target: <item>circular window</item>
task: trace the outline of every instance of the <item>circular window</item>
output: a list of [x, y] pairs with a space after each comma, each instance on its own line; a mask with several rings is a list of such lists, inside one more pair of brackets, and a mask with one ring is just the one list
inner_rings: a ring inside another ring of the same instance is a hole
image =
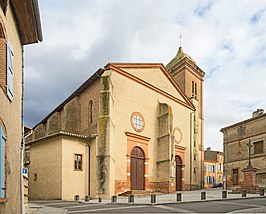
[[175, 143], [180, 143], [182, 139], [182, 133], [180, 129], [179, 128], [175, 128], [173, 132]]
[[135, 131], [140, 132], [143, 130], [145, 125], [144, 118], [139, 112], [134, 112], [131, 116], [131, 124]]

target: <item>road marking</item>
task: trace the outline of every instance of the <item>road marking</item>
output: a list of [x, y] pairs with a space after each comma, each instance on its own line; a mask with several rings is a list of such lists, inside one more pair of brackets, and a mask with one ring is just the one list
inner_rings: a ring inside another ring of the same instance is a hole
[[[34, 201], [29, 201], [29, 203], [42, 203], [54, 201], [55, 202], [63, 202], [62, 200], [32, 200]], [[70, 201], [65, 201], [65, 202], [69, 202]]]
[[261, 205], [248, 204], [240, 203], [226, 202], [217, 201], [217, 203], [227, 204], [236, 205], [245, 206], [256, 207], [260, 207]]
[[263, 207], [252, 208], [237, 210], [226, 213], [226, 214], [239, 213], [265, 213], [266, 208], [265, 206], [261, 206]]
[[156, 207], [167, 210], [172, 211], [178, 212], [181, 213], [197, 213], [194, 211], [183, 209], [170, 207], [162, 205], [157, 205], [159, 206], [154, 206]]
[[132, 209], [136, 208], [149, 207], [146, 205], [144, 206], [131, 206], [123, 207], [107, 208], [103, 208], [97, 209], [85, 210], [69, 211], [66, 213], [80, 213], [89, 212], [104, 211], [112, 210], [125, 209]]
[[50, 206], [54, 205], [58, 205], [63, 204], [61, 205], [66, 204], [73, 204], [78, 202], [57, 202], [55, 203], [50, 203], [44, 204], [46, 203], [39, 204], [37, 205]]
[[92, 204], [88, 203], [80, 203], [82, 204], [67, 207], [63, 207], [64, 209], [68, 209], [82, 207], [86, 207], [91, 206], [89, 207], [95, 206], [99, 206], [104, 205], [104, 203], [100, 203], [96, 204], [95, 202], [95, 204], [91, 203]]

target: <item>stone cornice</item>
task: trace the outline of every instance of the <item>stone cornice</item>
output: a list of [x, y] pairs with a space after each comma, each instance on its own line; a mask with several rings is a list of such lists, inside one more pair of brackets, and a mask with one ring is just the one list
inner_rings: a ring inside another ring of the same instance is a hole
[[61, 131], [53, 134], [49, 135], [48, 135], [44, 137], [34, 140], [31, 141], [26, 143], [27, 144], [31, 144], [42, 141], [53, 138], [60, 136], [65, 136], [77, 138], [82, 139], [92, 139], [97, 137], [97, 134], [87, 135], [89, 136], [83, 135], [67, 132]]

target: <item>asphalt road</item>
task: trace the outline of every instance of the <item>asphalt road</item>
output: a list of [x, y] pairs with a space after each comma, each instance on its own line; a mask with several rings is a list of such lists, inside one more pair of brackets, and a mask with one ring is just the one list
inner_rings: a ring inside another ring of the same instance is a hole
[[89, 203], [67, 202], [56, 201], [54, 202], [44, 202], [40, 204], [57, 208], [62, 208], [67, 209], [67, 214], [76, 213], [266, 213], [266, 197], [260, 198], [249, 198], [233, 200], [208, 201], [194, 202], [179, 203], [165, 204], [145, 205], [135, 204], [103, 203]]

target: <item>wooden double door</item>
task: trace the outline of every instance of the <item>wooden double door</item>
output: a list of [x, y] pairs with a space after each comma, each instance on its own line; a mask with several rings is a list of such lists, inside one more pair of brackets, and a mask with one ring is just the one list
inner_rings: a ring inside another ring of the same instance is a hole
[[137, 147], [134, 147], [131, 152], [130, 165], [130, 176], [131, 186], [131, 190], [143, 190], [144, 188], [145, 183], [144, 180], [144, 173], [145, 169], [144, 165], [145, 157], [144, 153], [141, 148]]

